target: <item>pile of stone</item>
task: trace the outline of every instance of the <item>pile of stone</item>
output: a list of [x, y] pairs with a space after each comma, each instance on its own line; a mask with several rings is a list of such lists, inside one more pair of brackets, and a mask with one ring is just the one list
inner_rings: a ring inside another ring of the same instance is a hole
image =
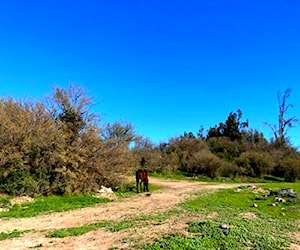
[[110, 187], [108, 188], [102, 185], [98, 191], [97, 189], [97, 194], [93, 196], [97, 198], [102, 198], [115, 199], [116, 197], [116, 196], [113, 191]]

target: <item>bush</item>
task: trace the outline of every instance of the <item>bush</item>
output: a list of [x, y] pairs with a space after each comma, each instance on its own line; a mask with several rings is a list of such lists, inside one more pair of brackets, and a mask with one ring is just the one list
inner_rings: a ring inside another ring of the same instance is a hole
[[232, 176], [231, 175], [235, 173], [234, 167], [229, 163], [221, 159], [212, 153], [208, 150], [202, 150], [192, 155], [186, 159], [186, 163], [185, 166], [180, 169], [186, 172], [195, 174], [200, 175], [205, 175], [212, 178], [218, 177], [223, 174]]
[[84, 92], [79, 88], [71, 87], [65, 90], [57, 88], [51, 98], [43, 103], [42, 102], [16, 101], [12, 99], [0, 99], [0, 191], [13, 195], [28, 194], [43, 194], [47, 195], [54, 194], [87, 193], [94, 191], [102, 184], [113, 187], [118, 186], [123, 179], [119, 177], [127, 172], [127, 167], [130, 163], [128, 144], [102, 139], [100, 135], [100, 131], [93, 114], [89, 113], [91, 102], [90, 98], [84, 96]]
[[212, 152], [221, 158], [231, 161], [240, 156], [241, 153], [245, 151], [245, 149], [243, 145], [238, 141], [231, 141], [229, 138], [225, 137], [221, 137], [217, 138], [210, 138], [207, 142], [211, 151]]
[[277, 172], [277, 174], [279, 173], [282, 175], [279, 177], [284, 177], [285, 181], [292, 182], [296, 182], [300, 177], [300, 158], [298, 157], [294, 157], [296, 158], [288, 158], [282, 159], [279, 163], [275, 168]]
[[271, 169], [271, 164], [270, 157], [267, 153], [257, 152], [243, 152], [240, 157], [236, 159], [236, 163], [239, 169], [241, 174], [244, 175], [261, 178], [264, 175], [269, 174], [269, 173]]

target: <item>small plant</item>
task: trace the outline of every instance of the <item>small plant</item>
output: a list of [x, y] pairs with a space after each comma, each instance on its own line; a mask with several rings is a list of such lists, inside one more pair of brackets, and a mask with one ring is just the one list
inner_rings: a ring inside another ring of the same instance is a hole
[[128, 228], [132, 227], [134, 225], [134, 221], [130, 221], [126, 220], [124, 221], [116, 222], [108, 221], [104, 221], [96, 223], [91, 224], [87, 224], [80, 227], [74, 227], [56, 230], [47, 234], [47, 237], [58, 238], [62, 238], [70, 236], [75, 236], [82, 235], [91, 231], [96, 230], [100, 228], [104, 228], [110, 231], [111, 232], [117, 232], [122, 230]]
[[19, 237], [21, 236], [23, 232], [16, 230], [13, 231], [9, 233], [7, 233], [1, 232], [0, 235], [0, 241], [7, 239]]
[[32, 247], [28, 247], [31, 248], [38, 248], [43, 247], [43, 244], [41, 243], [38, 244]]

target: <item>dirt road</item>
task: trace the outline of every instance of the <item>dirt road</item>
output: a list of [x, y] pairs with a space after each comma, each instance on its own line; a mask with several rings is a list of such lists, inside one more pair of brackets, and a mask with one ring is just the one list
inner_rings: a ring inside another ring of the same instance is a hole
[[103, 229], [90, 232], [80, 236], [61, 238], [47, 238], [45, 233], [56, 229], [80, 226], [105, 220], [120, 221], [144, 215], [149, 215], [154, 213], [163, 212], [171, 209], [177, 204], [187, 199], [200, 192], [205, 192], [223, 188], [230, 188], [239, 186], [242, 184], [210, 184], [197, 182], [181, 181], [170, 181], [152, 178], [150, 182], [164, 187], [161, 190], [153, 193], [149, 196], [142, 194], [133, 197], [120, 199], [112, 202], [91, 207], [70, 211], [37, 216], [32, 218], [12, 219], [4, 219], [0, 220], [0, 232], [10, 232], [16, 229], [22, 231], [28, 230], [28, 232], [23, 234], [21, 237], [0, 241], [0, 249], [28, 249], [32, 248], [45, 249], [110, 249], [114, 247], [119, 247], [119, 249], [130, 249], [136, 240], [141, 242], [157, 238], [160, 234], [176, 230], [180, 230], [186, 227], [186, 218], [177, 219], [171, 218], [163, 223], [152, 225], [142, 226], [138, 228], [132, 228], [113, 233]]

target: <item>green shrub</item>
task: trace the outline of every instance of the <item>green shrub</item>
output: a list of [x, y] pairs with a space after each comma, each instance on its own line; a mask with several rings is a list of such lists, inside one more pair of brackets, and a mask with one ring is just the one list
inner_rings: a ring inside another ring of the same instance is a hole
[[300, 158], [298, 157], [296, 158], [286, 158], [281, 161], [279, 165], [279, 167], [281, 170], [282, 174], [285, 179], [285, 181], [292, 182], [296, 182], [300, 177]]
[[271, 163], [269, 155], [265, 153], [259, 152], [243, 152], [240, 157], [235, 160], [236, 164], [240, 168], [240, 172], [244, 175], [261, 178], [264, 175], [269, 174], [269, 173], [271, 169]]
[[210, 138], [207, 142], [212, 153], [213, 153], [221, 158], [231, 161], [237, 157], [239, 157], [241, 153], [245, 151], [243, 144], [238, 141], [231, 141], [229, 138], [225, 137], [220, 137], [216, 138]]
[[223, 161], [209, 151], [207, 150], [202, 150], [198, 152], [197, 152], [190, 156], [186, 158], [184, 166], [183, 166], [179, 169], [182, 170], [186, 172], [195, 174], [200, 175], [205, 175], [212, 178], [217, 177], [218, 173], [218, 169], [222, 166]]

